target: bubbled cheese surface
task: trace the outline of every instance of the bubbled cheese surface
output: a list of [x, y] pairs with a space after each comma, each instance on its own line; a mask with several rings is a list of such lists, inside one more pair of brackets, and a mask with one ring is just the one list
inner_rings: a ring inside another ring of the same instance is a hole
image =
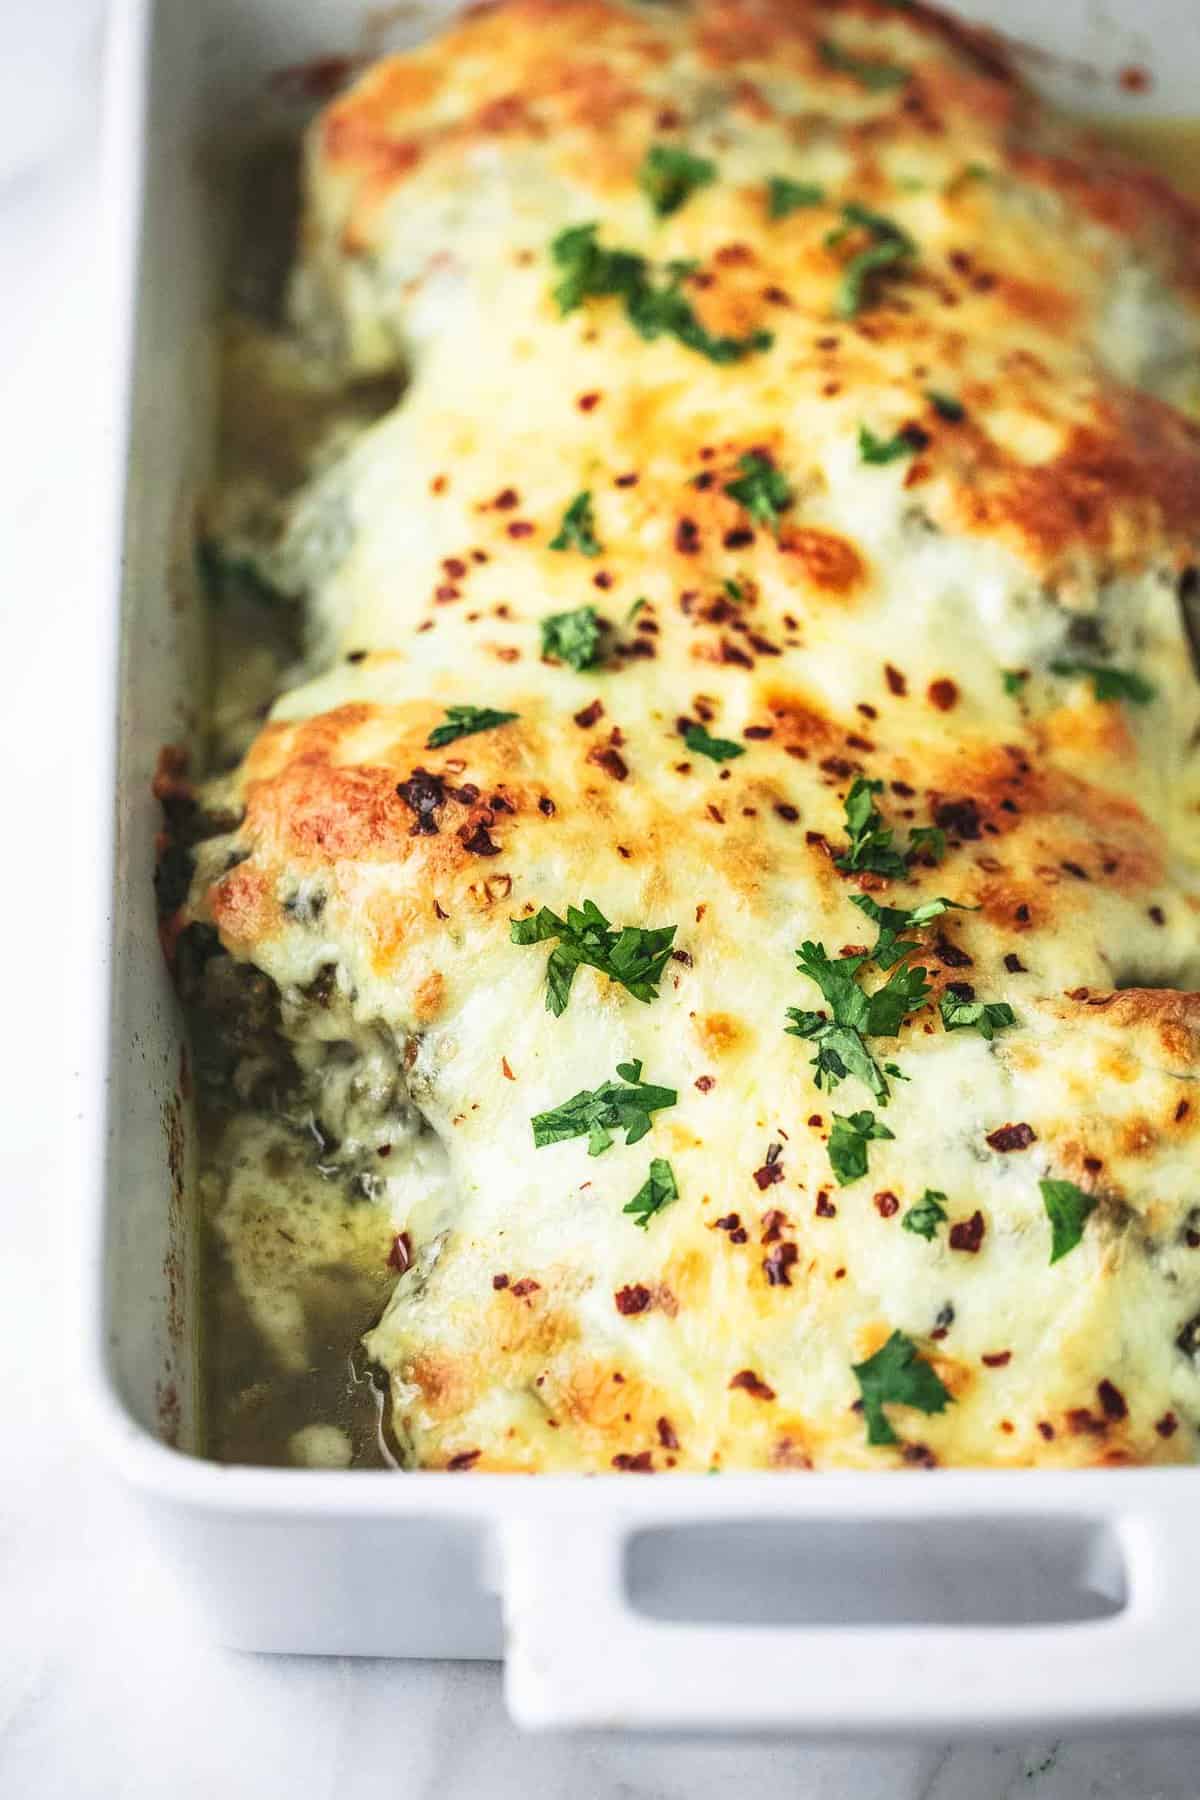
[[[389, 1373], [395, 1436], [415, 1464], [479, 1469], [758, 1468], [1186, 1460], [1195, 1454], [1200, 1382], [1189, 1324], [1200, 1311], [1196, 748], [1200, 698], [1183, 617], [1200, 539], [1200, 223], [1166, 186], [1045, 116], [988, 42], [917, 6], [515, 0], [474, 14], [434, 45], [374, 67], [313, 126], [296, 313], [311, 337], [355, 377], [402, 369], [404, 396], [294, 499], [273, 556], [284, 586], [306, 594], [312, 678], [283, 696], [240, 767], [212, 790], [240, 824], [202, 846], [185, 913], [292, 996], [331, 967], [346, 1038], [394, 1043], [411, 1103], [438, 1136], [451, 1182], [396, 1180], [394, 1221], [413, 1251], [368, 1349]], [[875, 1052], [897, 1068], [885, 1108], [853, 1074], [827, 1092], [784, 1014], [822, 1004], [795, 957], [807, 939], [836, 956], [874, 941], [854, 895], [901, 908], [944, 896], [962, 905], [917, 934], [931, 994]], [[649, 1004], [585, 966], [560, 1017], [545, 1007], [547, 945], [514, 945], [509, 922], [592, 899], [615, 925], [675, 926], [675, 954]], [[618, 296], [556, 304], [555, 234], [594, 222], [602, 246], [690, 267], [679, 288], [704, 332], [756, 346], [719, 362], [668, 331], [647, 341]], [[679, 1095], [640, 1142], [589, 1157], [586, 1137], [534, 1149], [530, 1120], [631, 1063]], [[889, 1406], [895, 1444], [868, 1443], [853, 1370], [900, 1331], [950, 1396], [940, 1413]], [[918, 826], [944, 832], [944, 857], [912, 857], [902, 876], [843, 870], [846, 798], [862, 776], [901, 849]], [[666, 217], [651, 207], [638, 173], [654, 145], [684, 148], [715, 171]], [[542, 654], [541, 620], [587, 605], [606, 627], [597, 662], [582, 671]], [[859, 1179], [839, 1184], [828, 1150], [833, 1118], [867, 1108], [888, 1127]], [[846, 305], [846, 264], [879, 237], [847, 204], [891, 221], [913, 246]], [[1095, 1202], [1076, 1247], [1052, 1264], [1043, 1179], [1068, 1180]], [[993, 1039], [944, 1026], [937, 1000], [951, 983], [1016, 1015]], [[751, 456], [783, 477], [787, 502], [757, 518], [728, 490]], [[679, 1194], [641, 1229], [624, 1211], [654, 1157], [669, 1160]], [[514, 721], [428, 749], [451, 704], [511, 711]], [[594, 552], [552, 546], [568, 506], [589, 495]], [[901, 1223], [928, 1188], [944, 1195], [947, 1221], [928, 1241]], [[768, 202], [774, 176], [821, 190], [781, 219]], [[689, 720], [744, 752], [716, 763], [684, 742]], [[1136, 675], [1138, 693], [1108, 698], [1081, 665]]]

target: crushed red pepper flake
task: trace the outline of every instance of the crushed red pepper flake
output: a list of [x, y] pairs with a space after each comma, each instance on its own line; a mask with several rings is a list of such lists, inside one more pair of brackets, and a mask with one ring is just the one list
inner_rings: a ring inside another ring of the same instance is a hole
[[787, 1214], [779, 1208], [771, 1208], [761, 1218], [762, 1231], [761, 1242], [766, 1245], [779, 1241], [783, 1229], [789, 1222]]
[[769, 1286], [791, 1286], [788, 1270], [797, 1262], [799, 1255], [798, 1247], [794, 1242], [784, 1241], [774, 1246], [763, 1260], [763, 1267]]
[[660, 1445], [665, 1449], [678, 1451], [680, 1447], [678, 1438], [669, 1418], [661, 1415], [656, 1422], [656, 1428]]
[[985, 1353], [981, 1356], [982, 1363], [988, 1367], [1004, 1367], [1011, 1361], [1012, 1353], [1009, 1349], [1001, 1352]]
[[643, 1451], [635, 1454], [619, 1453], [612, 1458], [612, 1467], [624, 1472], [653, 1473], [652, 1455], [650, 1451]]
[[641, 1284], [627, 1285], [616, 1291], [614, 1299], [618, 1312], [625, 1316], [640, 1314], [651, 1307], [653, 1299], [650, 1289]]
[[1031, 1126], [1025, 1122], [1003, 1125], [987, 1135], [986, 1141], [993, 1150], [1004, 1153], [1023, 1150], [1036, 1141], [1037, 1135]]
[[629, 768], [617, 749], [611, 744], [594, 746], [588, 751], [587, 761], [601, 767], [614, 780], [624, 782], [629, 774]]
[[387, 1260], [387, 1266], [403, 1273], [410, 1267], [412, 1259], [411, 1248], [411, 1240], [407, 1232], [401, 1231], [394, 1236]]
[[509, 1291], [515, 1298], [526, 1298], [540, 1289], [541, 1284], [533, 1278], [526, 1277], [519, 1280], [511, 1285]]
[[478, 1448], [457, 1453], [448, 1460], [446, 1467], [448, 1471], [461, 1471], [470, 1469], [479, 1458], [482, 1453]]
[[981, 1212], [977, 1209], [969, 1219], [956, 1222], [951, 1227], [948, 1237], [949, 1247], [953, 1250], [972, 1254], [976, 1254], [980, 1250], [986, 1230], [985, 1222]]
[[752, 1369], [743, 1369], [735, 1374], [728, 1384], [730, 1390], [743, 1390], [754, 1398], [763, 1401], [773, 1401], [776, 1397], [775, 1391]]
[[1126, 1418], [1128, 1414], [1128, 1405], [1121, 1392], [1109, 1379], [1105, 1378], [1098, 1383], [1097, 1394], [1101, 1408], [1106, 1418], [1115, 1422]]
[[896, 1195], [888, 1189], [874, 1195], [874, 1204], [881, 1217], [888, 1218], [894, 1216], [899, 1208], [899, 1202]]

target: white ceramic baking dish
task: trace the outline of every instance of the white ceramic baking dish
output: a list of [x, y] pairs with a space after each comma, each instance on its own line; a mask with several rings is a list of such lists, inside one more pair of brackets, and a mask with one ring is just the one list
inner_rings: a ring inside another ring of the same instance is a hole
[[[212, 356], [229, 154], [305, 84], [270, 78], [319, 54], [381, 48], [423, 28], [412, 7], [371, 16], [359, 0], [121, 0], [114, 6], [107, 109], [108, 273], [102, 358], [110, 372], [111, 557], [97, 584], [99, 717], [118, 721], [111, 743], [80, 746], [93, 791], [95, 892], [82, 898], [79, 929], [95, 974], [95, 1007], [80, 1029], [94, 1095], [82, 1395], [98, 1443], [140, 1494], [226, 1643], [255, 1650], [506, 1658], [510, 1707], [524, 1725], [955, 1736], [1167, 1723], [1200, 1714], [1200, 1470], [643, 1478], [275, 1471], [220, 1467], [191, 1454], [196, 1406], [188, 1194], [191, 1151], [178, 1015], [156, 942], [150, 881], [156, 816], [149, 783], [159, 745], [188, 737], [203, 659], [202, 622], [185, 597], [193, 498], [206, 473], [212, 430]], [[1200, 78], [1195, 0], [1146, 0], [1120, 28], [1087, 0], [981, 0], [973, 8], [1073, 63], [1046, 62], [1039, 78], [1091, 106], [1186, 114]], [[1148, 65], [1157, 83], [1150, 99], [1119, 96], [1116, 70]], [[111, 1010], [100, 1023], [101, 972], [110, 975]]]

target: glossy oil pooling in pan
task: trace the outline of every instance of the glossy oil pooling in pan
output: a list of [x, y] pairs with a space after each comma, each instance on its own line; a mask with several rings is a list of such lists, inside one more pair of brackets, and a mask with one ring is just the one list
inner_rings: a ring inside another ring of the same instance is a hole
[[[245, 706], [226, 745], [237, 765], [175, 802], [184, 838], [164, 897], [165, 933], [227, 1121], [213, 1204], [237, 1290], [278, 1369], [306, 1356], [311, 1270], [361, 1264], [393, 1289], [366, 1349], [387, 1384], [391, 1452], [414, 1466], [484, 1469], [816, 1468], [1187, 1460], [1200, 1418], [1200, 1197], [1195, 1193], [1197, 684], [1184, 619], [1200, 550], [1200, 289], [1193, 209], [1164, 182], [1043, 112], [985, 41], [917, 8], [516, 2], [474, 15], [441, 43], [373, 69], [313, 127], [292, 312], [301, 345], [246, 352], [272, 383], [329, 401], [296, 483], [240, 473], [213, 504], [214, 579], [303, 624], [306, 657], [262, 726]], [[291, 1455], [354, 1455], [310, 1434]]]

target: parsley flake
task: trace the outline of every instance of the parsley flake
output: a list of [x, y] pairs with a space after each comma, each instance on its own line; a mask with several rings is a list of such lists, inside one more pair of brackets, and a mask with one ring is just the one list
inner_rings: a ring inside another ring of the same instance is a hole
[[466, 704], [447, 706], [445, 722], [430, 732], [425, 745], [427, 749], [440, 748], [464, 737], [485, 731], [516, 720], [520, 715], [512, 712], [504, 712]]
[[[857, 896], [854, 902], [880, 926], [878, 941], [871, 952], [831, 959], [823, 946], [807, 940], [796, 954], [800, 971], [819, 987], [830, 1013], [789, 1007], [785, 1031], [815, 1044], [815, 1084], [820, 1091], [831, 1091], [850, 1074], [859, 1078], [883, 1105], [891, 1094], [886, 1076], [903, 1077], [894, 1064], [879, 1065], [865, 1039], [897, 1035], [906, 1017], [923, 1005], [930, 991], [925, 968], [905, 965], [905, 959], [919, 948], [916, 943], [902, 937], [905, 930], [918, 929], [956, 904], [944, 899], [933, 900], [913, 909], [879, 907], [869, 896]], [[893, 972], [882, 986], [869, 993], [859, 984], [859, 971], [870, 962]]]
[[910, 833], [908, 849], [906, 853], [907, 858], [921, 861], [928, 866], [936, 866], [944, 859], [946, 852], [946, 833], [941, 827], [913, 827]]
[[1085, 661], [1059, 659], [1049, 665], [1053, 674], [1064, 677], [1087, 677], [1092, 680], [1094, 698], [1100, 702], [1126, 700], [1137, 705], [1147, 705], [1157, 697], [1157, 688], [1137, 672]]
[[558, 551], [577, 549], [586, 556], [594, 557], [600, 554], [602, 547], [595, 536], [593, 511], [590, 491], [585, 490], [576, 495], [564, 513], [558, 534], [550, 541], [549, 548]]
[[754, 352], [768, 349], [774, 341], [771, 333], [759, 330], [740, 338], [708, 332], [681, 291], [682, 281], [695, 267], [686, 261], [667, 264], [661, 285], [657, 285], [646, 258], [637, 252], [607, 249], [596, 242], [597, 225], [593, 223], [564, 229], [551, 243], [551, 258], [562, 274], [553, 294], [561, 314], [566, 315], [591, 298], [614, 297], [622, 300], [627, 318], [642, 337], [651, 341], [662, 335], [672, 335], [684, 346], [718, 364], [731, 364]]
[[930, 389], [926, 391], [926, 397], [938, 416], [950, 423], [961, 423], [966, 417], [966, 408], [957, 398], [938, 390]]
[[636, 1224], [643, 1229], [647, 1229], [651, 1218], [667, 1204], [678, 1197], [677, 1183], [670, 1164], [666, 1159], [654, 1158], [651, 1162], [647, 1180], [623, 1209], [623, 1213], [634, 1215]]
[[883, 781], [856, 777], [844, 803], [848, 848], [834, 859], [836, 868], [844, 872], [870, 872], [899, 878], [908, 872], [905, 860], [892, 846], [893, 830], [883, 827], [882, 817], [874, 802], [874, 796], [883, 790]]
[[825, 190], [817, 184], [809, 182], [800, 182], [781, 176], [771, 176], [767, 184], [769, 217], [774, 220], [782, 219], [799, 210], [820, 205], [825, 201]]
[[860, 425], [858, 435], [860, 459], [867, 464], [884, 465], [915, 453], [919, 446], [919, 441], [915, 434], [907, 434], [902, 431], [886, 439], [878, 437], [867, 425]]
[[561, 1016], [567, 1007], [575, 971], [581, 965], [591, 966], [623, 986], [635, 998], [647, 1004], [658, 996], [658, 986], [671, 953], [676, 927], [644, 928], [631, 926], [615, 929], [592, 900], [585, 900], [581, 908], [568, 906], [565, 920], [544, 906], [532, 917], [510, 920], [511, 942], [524, 946], [557, 939], [547, 962], [546, 1007], [554, 1016]]
[[1020, 669], [1002, 670], [1002, 677], [1004, 693], [1009, 697], [1016, 698], [1020, 697], [1029, 679], [1029, 671]]
[[543, 1147], [585, 1135], [589, 1138], [588, 1156], [598, 1156], [612, 1144], [614, 1131], [625, 1130], [627, 1146], [638, 1142], [651, 1128], [651, 1113], [677, 1104], [678, 1091], [641, 1082], [642, 1063], [637, 1060], [617, 1065], [617, 1080], [605, 1082], [595, 1090], [582, 1090], [560, 1106], [534, 1116], [531, 1122], [535, 1147]]
[[603, 628], [595, 608], [588, 605], [570, 611], [549, 615], [541, 621], [541, 649], [544, 656], [555, 657], [581, 673], [598, 662]]
[[702, 723], [689, 723], [684, 732], [684, 741], [689, 749], [719, 763], [731, 760], [744, 754], [745, 746], [730, 740], [712, 737]]
[[889, 1445], [899, 1442], [883, 1410], [884, 1404], [904, 1404], [927, 1414], [941, 1413], [954, 1400], [931, 1365], [919, 1355], [916, 1344], [901, 1332], [894, 1330], [887, 1342], [868, 1360], [851, 1366], [860, 1391], [867, 1428], [867, 1442], [872, 1445]]
[[947, 1221], [948, 1215], [945, 1204], [947, 1197], [944, 1192], [926, 1189], [921, 1199], [906, 1211], [901, 1221], [902, 1228], [929, 1241], [934, 1239], [939, 1225]]
[[844, 318], [854, 318], [865, 307], [872, 295], [877, 275], [908, 260], [916, 252], [914, 242], [894, 221], [856, 202], [849, 202], [842, 207], [843, 223], [829, 232], [825, 240], [828, 247], [836, 247], [855, 228], [865, 231], [871, 240], [869, 244], [850, 258], [843, 269], [836, 307], [838, 315]]
[[869, 955], [869, 960], [885, 971], [920, 947], [903, 936], [907, 932], [922, 929], [949, 910], [978, 910], [942, 897], [935, 898], [908, 909], [880, 905], [869, 895], [859, 894], [851, 897], [851, 902], [879, 927], [879, 936]]
[[973, 1029], [990, 1042], [998, 1032], [1016, 1024], [1016, 1015], [1008, 1003], [986, 1003], [960, 997], [948, 989], [940, 996], [939, 1005], [942, 1021], [946, 1030]]
[[667, 145], [653, 145], [647, 152], [638, 174], [638, 185], [658, 216], [663, 217], [676, 213], [697, 189], [713, 183], [717, 178], [717, 165], [710, 160], [695, 156], [683, 148]]
[[771, 528], [778, 535], [781, 513], [791, 505], [794, 495], [786, 480], [768, 456], [756, 451], [741, 454], [738, 460], [739, 477], [724, 484], [723, 491], [745, 509], [752, 519]]
[[882, 92], [904, 85], [909, 81], [911, 72], [902, 66], [862, 57], [848, 51], [832, 40], [823, 39], [818, 46], [820, 56], [826, 66], [850, 76], [870, 92]]
[[1052, 1233], [1051, 1265], [1061, 1259], [1081, 1242], [1086, 1221], [1098, 1203], [1097, 1198], [1081, 1190], [1075, 1183], [1063, 1178], [1049, 1178], [1040, 1180], [1039, 1185], [1046, 1213], [1050, 1221]]
[[848, 1186], [865, 1175], [868, 1168], [868, 1143], [877, 1140], [894, 1140], [894, 1133], [879, 1122], [871, 1111], [863, 1110], [847, 1116], [835, 1114], [827, 1148], [831, 1167], [839, 1185]]

